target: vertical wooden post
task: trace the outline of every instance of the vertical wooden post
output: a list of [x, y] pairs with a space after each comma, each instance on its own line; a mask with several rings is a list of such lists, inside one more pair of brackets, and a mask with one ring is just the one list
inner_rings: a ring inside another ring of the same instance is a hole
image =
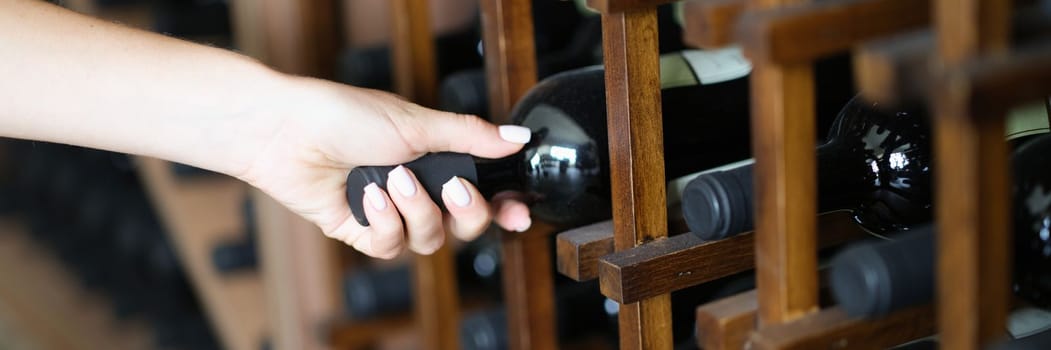
[[[393, 79], [395, 92], [423, 106], [433, 107], [437, 101], [437, 67], [434, 38], [431, 30], [428, 3], [424, 0], [392, 0], [391, 4]], [[459, 302], [455, 274], [454, 257], [451, 246], [447, 244], [431, 255], [416, 255], [414, 263], [414, 280], [415, 312], [422, 334], [422, 346], [431, 349], [458, 349]]]
[[[666, 193], [664, 185], [663, 136], [661, 117], [658, 44], [656, 7], [602, 13], [603, 36], [606, 70], [606, 90], [613, 203], [614, 244], [616, 250], [625, 250], [648, 241], [667, 237]], [[620, 348], [625, 349], [671, 349], [673, 345], [670, 324], [670, 297], [666, 294], [621, 306], [619, 314]]]
[[[509, 343], [511, 349], [557, 349], [557, 335], [555, 327], [553, 292], [553, 282], [548, 241], [552, 229], [537, 222], [527, 233], [501, 232], [501, 252], [503, 259], [503, 272], [504, 302], [507, 308]], [[510, 124], [510, 112], [515, 103], [536, 83], [537, 71], [530, 0], [481, 0], [486, 69], [492, 119], [496, 124]]]
[[[762, 61], [754, 63], [751, 85], [753, 147], [755, 156], [756, 226], [756, 261], [760, 324], [787, 322], [818, 309], [816, 239], [816, 176], [814, 86], [812, 69], [808, 64], [780, 65]], [[760, 6], [777, 6], [786, 2], [774, 0], [759, 1]]]
[[[943, 349], [979, 349], [989, 342], [1003, 335], [1009, 302], [1010, 272], [1010, 214], [1007, 146], [1004, 138], [1003, 116], [970, 115], [965, 96], [958, 96], [951, 80], [935, 95], [936, 187], [936, 214], [939, 227], [938, 290], [938, 318]], [[940, 0], [933, 3], [942, 73], [950, 74], [970, 58], [980, 54], [999, 54], [1007, 48], [1010, 1], [990, 0]]]

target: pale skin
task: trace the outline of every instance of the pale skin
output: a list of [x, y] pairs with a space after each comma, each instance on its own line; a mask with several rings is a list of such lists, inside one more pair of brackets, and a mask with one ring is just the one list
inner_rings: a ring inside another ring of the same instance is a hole
[[36, 0], [0, 0], [0, 125], [0, 136], [62, 143], [171, 160], [233, 176], [255, 186], [320, 228], [326, 236], [343, 241], [370, 256], [392, 259], [406, 248], [421, 254], [431, 254], [443, 244], [447, 233], [466, 241], [476, 238], [492, 221], [510, 231], [523, 231], [531, 225], [527, 206], [503, 194], [489, 204], [469, 182], [454, 177], [442, 190], [448, 213], [442, 213], [409, 171], [390, 175], [389, 191], [369, 189], [364, 205], [371, 226], [361, 227], [352, 217], [344, 195], [346, 175], [353, 167], [365, 165], [393, 165], [407, 162], [429, 152], [453, 151], [489, 158], [504, 157], [520, 150], [528, 133], [517, 126], [498, 127], [475, 117], [430, 110], [383, 92], [352, 87], [322, 80], [284, 75], [240, 54], [107, 23]]

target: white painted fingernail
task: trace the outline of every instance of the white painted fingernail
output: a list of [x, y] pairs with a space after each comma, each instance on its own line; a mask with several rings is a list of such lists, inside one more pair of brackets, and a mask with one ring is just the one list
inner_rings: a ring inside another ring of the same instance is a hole
[[466, 188], [463, 184], [459, 177], [453, 177], [443, 185], [443, 191], [446, 193], [453, 203], [459, 207], [465, 207], [470, 204], [471, 200], [470, 195]]
[[403, 197], [412, 197], [416, 192], [416, 187], [415, 183], [404, 166], [399, 166], [388, 173], [388, 178], [390, 179], [394, 186]]
[[519, 225], [516, 229], [517, 232], [524, 232], [530, 228], [531, 226], [531, 218], [527, 218], [523, 223]]
[[377, 210], [382, 210], [386, 209], [387, 205], [386, 201], [377, 184], [375, 183], [371, 183], [364, 187], [365, 194], [373, 208]]
[[524, 144], [529, 142], [531, 138], [531, 130], [525, 127], [513, 125], [503, 125], [499, 127], [499, 133], [501, 138], [509, 142]]

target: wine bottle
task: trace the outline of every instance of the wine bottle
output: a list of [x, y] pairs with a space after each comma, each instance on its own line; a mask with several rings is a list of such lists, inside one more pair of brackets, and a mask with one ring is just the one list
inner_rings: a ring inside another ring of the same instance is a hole
[[255, 212], [252, 201], [250, 196], [246, 196], [242, 202], [241, 211], [243, 230], [242, 236], [235, 240], [225, 242], [218, 244], [213, 248], [211, 256], [213, 265], [220, 274], [227, 275], [242, 271], [250, 270], [255, 268], [257, 264], [257, 250], [256, 237], [257, 233]]
[[[430, 154], [405, 165], [412, 170], [435, 202], [440, 204], [440, 185], [455, 175], [476, 184], [486, 197], [502, 190], [518, 190], [540, 200], [532, 206], [532, 212], [547, 221], [559, 224], [584, 224], [609, 218], [610, 213], [609, 170], [604, 71], [597, 66], [560, 73], [542, 81], [530, 90], [512, 110], [511, 119], [516, 124], [528, 127], [533, 131], [532, 141], [520, 152], [504, 159], [475, 162], [470, 156], [450, 153]], [[666, 59], [678, 64], [664, 64], [664, 73], [676, 79], [663, 79], [665, 87], [662, 92], [666, 176], [673, 178], [731, 160], [747, 157], [748, 151], [748, 74], [750, 66], [737, 49], [709, 52], [685, 51]], [[369, 183], [386, 184], [386, 174], [393, 167], [357, 167], [348, 175], [347, 198], [356, 219], [363, 225], [367, 224], [362, 209], [362, 188]]]
[[1014, 238], [1015, 290], [1016, 294], [1035, 305], [1046, 308], [1051, 308], [1051, 172], [1051, 160], [1047, 156], [1051, 151], [1051, 136], [1044, 135], [1025, 144], [1014, 153], [1013, 158], [1014, 182], [1013, 186], [1014, 220]]
[[[926, 226], [907, 234], [899, 235], [892, 241], [861, 243], [841, 252], [833, 261], [830, 277], [833, 294], [848, 313], [857, 316], [871, 316], [885, 314], [904, 307], [931, 301], [934, 286], [936, 241], [934, 230]], [[1051, 166], [1046, 156], [1051, 150], [1051, 135], [1045, 134], [1021, 146], [1012, 156], [1014, 175], [1013, 204], [1014, 210], [1014, 290], [1016, 295], [1038, 307], [1051, 307], [1048, 297], [1051, 292], [1051, 242], [1048, 238], [1051, 226], [1051, 177], [1047, 171]]]
[[[854, 220], [867, 230], [877, 233], [888, 233], [907, 229], [911, 226], [929, 221], [931, 216], [930, 154], [931, 150], [927, 118], [921, 109], [886, 110], [877, 104], [864, 101], [859, 95], [845, 105], [833, 124], [827, 143], [817, 148], [817, 164], [818, 206], [820, 211], [848, 209], [853, 211]], [[753, 163], [747, 162], [728, 168], [719, 168], [698, 176], [687, 185], [683, 195], [683, 214], [691, 231], [700, 238], [707, 240], [719, 240], [754, 228]]]
[[[402, 265], [391, 268], [358, 270], [350, 273], [344, 281], [343, 288], [347, 311], [351, 318], [359, 320], [369, 319], [408, 311], [413, 303], [411, 272], [409, 266]], [[497, 242], [483, 238], [466, 244], [456, 255], [457, 281], [465, 295], [473, 290], [485, 290], [499, 295], [500, 283], [500, 257]]]
[[833, 295], [847, 314], [856, 317], [869, 317], [882, 315], [911, 306], [923, 304], [932, 300], [933, 292], [935, 257], [935, 237], [931, 226], [923, 226], [904, 234], [895, 236], [895, 240], [886, 240], [856, 244], [840, 252], [833, 260], [829, 274], [829, 278]]
[[1051, 328], [1038, 333], [1015, 339], [1008, 340], [997, 343], [990, 347], [991, 350], [1043, 350], [1051, 348]]

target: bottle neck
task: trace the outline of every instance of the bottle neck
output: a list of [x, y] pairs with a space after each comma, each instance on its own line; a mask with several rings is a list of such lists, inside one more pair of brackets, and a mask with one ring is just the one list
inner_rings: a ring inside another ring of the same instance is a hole
[[862, 159], [853, 154], [851, 149], [834, 139], [817, 148], [817, 168], [818, 208], [820, 212], [848, 209], [853, 209], [861, 200], [860, 196], [865, 192], [862, 190], [871, 186], [867, 182], [870, 177], [866, 171], [866, 165]]
[[477, 187], [480, 193], [486, 198], [490, 198], [498, 192], [512, 190], [523, 190], [522, 181], [522, 162], [523, 152], [519, 152], [507, 157], [496, 159], [476, 159], [475, 163], [478, 180]]

